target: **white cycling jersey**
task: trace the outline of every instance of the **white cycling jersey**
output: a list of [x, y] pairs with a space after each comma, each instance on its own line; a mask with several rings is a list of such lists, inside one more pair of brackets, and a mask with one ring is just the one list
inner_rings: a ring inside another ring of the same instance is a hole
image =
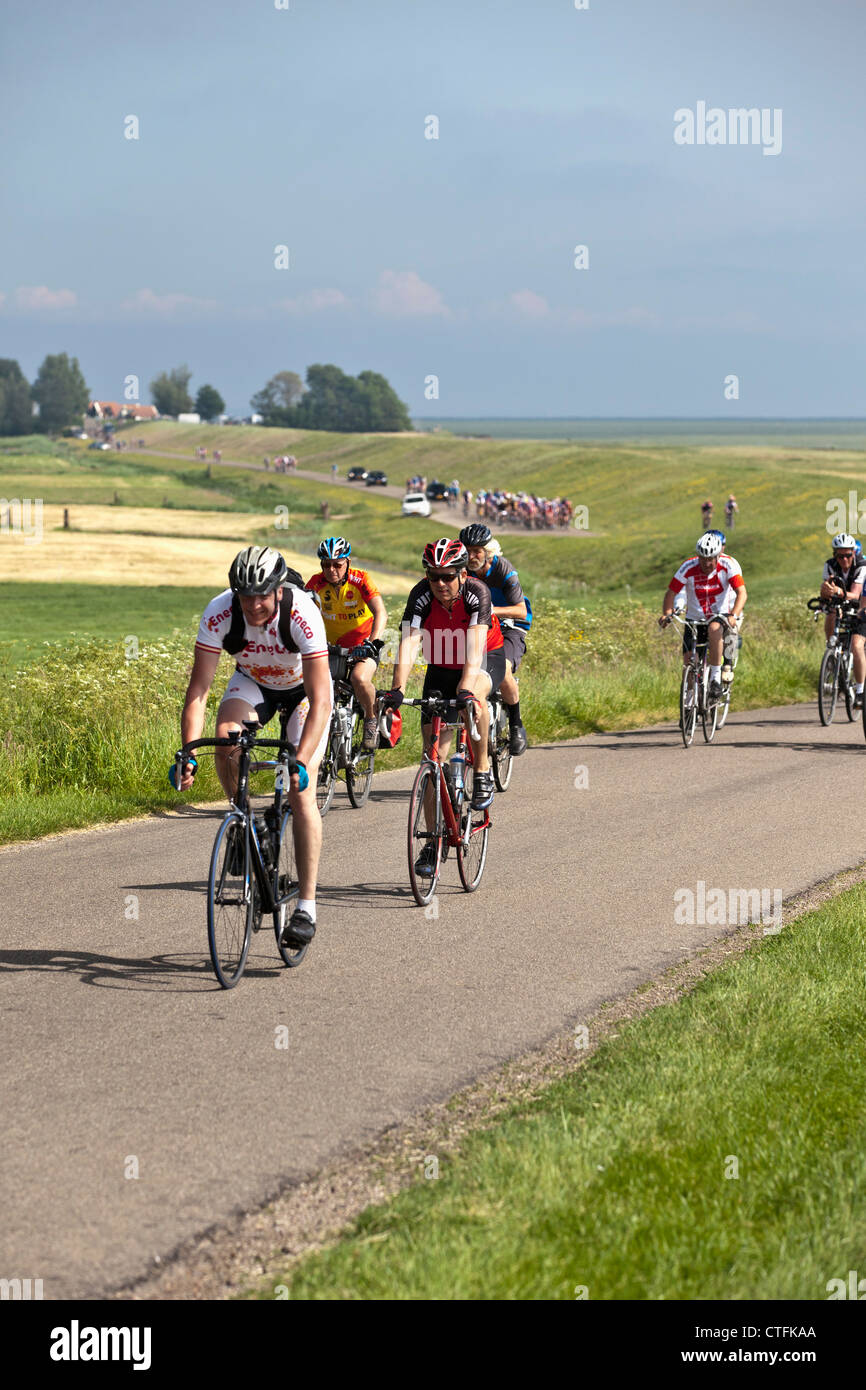
[[[302, 660], [303, 656], [328, 658], [327, 642], [322, 615], [311, 594], [299, 589], [293, 589], [294, 600], [291, 613], [290, 632], [298, 651], [289, 651], [283, 646], [279, 631], [279, 607], [263, 629], [245, 622], [245, 645], [234, 657], [237, 667], [259, 685], [276, 690], [291, 689], [301, 684], [303, 679]], [[232, 613], [232, 591], [228, 589], [213, 599], [205, 609], [196, 640], [196, 646], [212, 652], [223, 651], [222, 640], [230, 629]]]
[[697, 555], [691, 557], [682, 564], [668, 586], [676, 594], [686, 592], [686, 617], [694, 621], [706, 621], [709, 617], [730, 612], [736, 602], [736, 590], [744, 584], [740, 566], [734, 558], [723, 553], [717, 557], [715, 569], [708, 574], [704, 574]]

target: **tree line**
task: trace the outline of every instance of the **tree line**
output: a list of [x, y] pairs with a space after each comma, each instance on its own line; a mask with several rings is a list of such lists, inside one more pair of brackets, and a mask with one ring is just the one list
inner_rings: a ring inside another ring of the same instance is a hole
[[[340, 432], [388, 432], [412, 429], [408, 409], [383, 375], [366, 369], [354, 377], [332, 364], [314, 364], [307, 368], [305, 384], [295, 371], [278, 371], [251, 400], [252, 410], [261, 415], [265, 425]], [[77, 358], [62, 353], [46, 356], [33, 383], [28, 382], [16, 360], [0, 358], [0, 435], [28, 434], [35, 431], [54, 432], [81, 422], [91, 398]], [[226, 410], [220, 393], [210, 383], [200, 387], [194, 399], [188, 389], [192, 371], [185, 364], [159, 374], [150, 384], [151, 399], [161, 415], [174, 416], [195, 411], [205, 421], [215, 420]], [[34, 416], [34, 402], [40, 407]]]

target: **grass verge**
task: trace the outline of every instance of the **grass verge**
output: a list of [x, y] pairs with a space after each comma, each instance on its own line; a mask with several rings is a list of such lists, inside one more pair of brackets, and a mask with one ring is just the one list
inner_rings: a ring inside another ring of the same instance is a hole
[[863, 1198], [866, 1164], [861, 1142], [866, 1095], [866, 1005], [863, 992], [866, 886], [861, 884], [795, 921], [706, 978], [686, 997], [620, 1026], [581, 1067], [528, 1099], [516, 1103], [489, 1128], [468, 1135], [453, 1154], [438, 1157], [438, 1181], [420, 1180], [385, 1204], [367, 1208], [335, 1243], [275, 1278], [259, 1297], [274, 1297], [274, 1283], [283, 1283], [292, 1299], [717, 1299], [827, 1299], [827, 1282], [862, 1264], [866, 1232]]

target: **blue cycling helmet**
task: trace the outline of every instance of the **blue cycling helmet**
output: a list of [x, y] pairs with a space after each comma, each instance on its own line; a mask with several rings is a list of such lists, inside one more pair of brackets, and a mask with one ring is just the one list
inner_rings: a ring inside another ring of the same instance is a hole
[[855, 552], [858, 558], [862, 557], [862, 545], [859, 539], [855, 539]]
[[351, 553], [351, 543], [343, 537], [328, 537], [320, 543], [317, 549], [317, 554], [320, 560], [329, 559], [339, 559], [348, 558]]
[[720, 538], [723, 549], [726, 543], [726, 538], [725, 533], [719, 529], [715, 529], [709, 533], [716, 535]]

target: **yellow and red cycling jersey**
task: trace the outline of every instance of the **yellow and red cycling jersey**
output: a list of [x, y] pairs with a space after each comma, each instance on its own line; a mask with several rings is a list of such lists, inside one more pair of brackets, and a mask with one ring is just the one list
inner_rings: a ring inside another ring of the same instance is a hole
[[348, 649], [358, 646], [368, 638], [373, 628], [374, 616], [369, 603], [372, 598], [379, 596], [379, 592], [365, 571], [350, 566], [345, 581], [340, 585], [335, 585], [321, 572], [313, 575], [306, 584], [306, 589], [312, 592], [321, 610], [329, 643]]

